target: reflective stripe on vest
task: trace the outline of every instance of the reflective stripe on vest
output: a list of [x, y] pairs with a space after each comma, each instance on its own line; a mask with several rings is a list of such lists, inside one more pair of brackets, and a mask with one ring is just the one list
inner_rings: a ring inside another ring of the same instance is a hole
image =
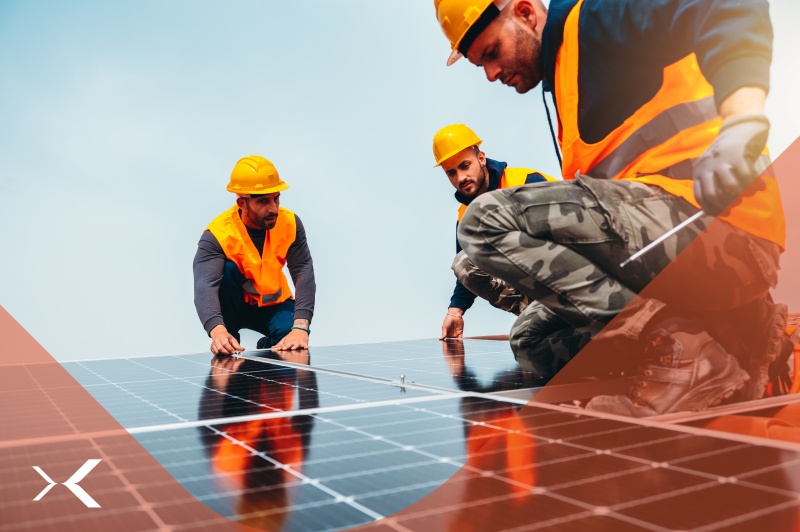
[[[522, 168], [506, 168], [502, 174], [498, 188], [499, 189], [511, 188], [524, 185], [529, 175], [535, 173], [540, 175], [548, 181], [554, 181], [557, 179], [532, 169]], [[460, 222], [467, 208], [467, 205], [461, 204], [458, 210], [458, 221]]]
[[[716, 108], [713, 89], [702, 74], [695, 55], [691, 54], [664, 68], [662, 86], [654, 96], [599, 142], [590, 145], [581, 139], [578, 124], [579, 95], [578, 82], [579, 50], [579, 14], [584, 0], [580, 0], [571, 11], [565, 23], [563, 43], [556, 58], [555, 95], [560, 118], [559, 136], [563, 157], [562, 171], [564, 179], [572, 179], [578, 172], [599, 179], [628, 179], [658, 186], [670, 193], [683, 198], [699, 208], [693, 193], [693, 160], [703, 154], [717, 137], [721, 123]], [[761, 174], [766, 189], [745, 197], [722, 219], [754, 235], [784, 246], [785, 240], [785, 220], [776, 181], [771, 175]], [[755, 167], [761, 171], [770, 164], [766, 150]]]
[[287, 251], [296, 238], [296, 222], [294, 212], [280, 207], [275, 227], [266, 232], [263, 251], [260, 255], [253, 243], [239, 214], [238, 206], [234, 206], [213, 220], [208, 228], [218, 241], [228, 259], [235, 263], [247, 280], [243, 285], [246, 301], [261, 306], [268, 306], [281, 303], [292, 296], [291, 289], [283, 272]]

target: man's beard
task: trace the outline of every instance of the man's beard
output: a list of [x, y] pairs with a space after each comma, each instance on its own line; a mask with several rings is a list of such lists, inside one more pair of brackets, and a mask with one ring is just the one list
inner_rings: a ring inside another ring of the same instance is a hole
[[252, 212], [248, 212], [247, 216], [250, 227], [256, 227], [262, 230], [271, 230], [275, 226], [277, 221], [277, 217], [270, 219], [266, 217], [258, 219]]
[[488, 170], [484, 164], [481, 169], [482, 175], [475, 182], [475, 192], [470, 195], [465, 194], [461, 191], [465, 196], [474, 199], [482, 193], [488, 190]]
[[526, 93], [536, 87], [541, 80], [541, 42], [532, 35], [524, 28], [517, 24], [514, 28], [515, 53], [517, 60], [517, 64], [524, 67], [518, 72], [521, 78], [522, 84], [515, 88], [519, 94]]
[[275, 227], [277, 221], [277, 217], [273, 218], [267, 218], [265, 217], [262, 221], [261, 227], [265, 230], [270, 230]]

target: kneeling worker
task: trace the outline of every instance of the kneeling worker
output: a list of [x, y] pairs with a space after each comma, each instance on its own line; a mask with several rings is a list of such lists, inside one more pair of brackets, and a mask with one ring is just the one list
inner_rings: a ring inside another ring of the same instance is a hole
[[[556, 180], [537, 171], [525, 168], [507, 168], [507, 163], [488, 159], [478, 146], [483, 142], [470, 128], [462, 124], [451, 124], [439, 130], [433, 137], [433, 151], [437, 166], [441, 166], [456, 191], [454, 196], [460, 203], [456, 228], [471, 201], [485, 192], [528, 184]], [[463, 315], [472, 305], [478, 295], [497, 308], [519, 315], [529, 302], [525, 296], [504, 282], [485, 273], [474, 266], [464, 253], [456, 239], [457, 255], [452, 265], [457, 281], [442, 327], [440, 339], [462, 337], [464, 324]]]
[[[239, 331], [244, 327], [266, 335], [257, 342], [257, 348], [294, 349], [307, 349], [316, 291], [312, 259], [301, 220], [291, 211], [280, 207], [280, 192], [289, 188], [270, 161], [260, 156], [249, 156], [238, 161], [232, 172], [227, 190], [237, 194], [236, 204], [215, 218], [201, 236], [193, 265], [194, 275], [194, 300], [198, 315], [206, 331], [212, 339], [211, 350], [215, 355], [231, 355], [244, 350], [240, 343]], [[298, 295], [295, 301], [282, 268], [287, 266]]]

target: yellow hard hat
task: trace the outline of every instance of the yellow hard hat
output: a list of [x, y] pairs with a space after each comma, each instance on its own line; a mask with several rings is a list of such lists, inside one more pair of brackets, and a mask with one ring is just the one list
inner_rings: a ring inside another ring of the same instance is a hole
[[436, 162], [435, 167], [440, 165], [449, 158], [461, 151], [472, 146], [480, 145], [482, 141], [470, 128], [463, 124], [451, 124], [441, 129], [434, 135], [433, 142], [433, 151]]
[[278, 172], [273, 163], [261, 156], [253, 155], [240, 159], [236, 164], [231, 174], [230, 181], [227, 187], [228, 191], [244, 196], [252, 194], [268, 194], [277, 192], [290, 188], [287, 184], [280, 179]]
[[446, 64], [450, 66], [466, 53], [473, 41], [500, 12], [491, 0], [434, 0], [434, 4], [438, 21], [445, 35], [449, 39], [451, 46], [451, 53]]

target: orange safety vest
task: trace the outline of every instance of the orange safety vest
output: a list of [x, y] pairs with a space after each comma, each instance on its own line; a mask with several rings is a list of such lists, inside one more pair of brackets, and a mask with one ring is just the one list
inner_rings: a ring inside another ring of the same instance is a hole
[[[557, 55], [555, 75], [555, 96], [559, 113], [559, 139], [563, 156], [562, 172], [564, 179], [573, 179], [578, 172], [600, 179], [627, 179], [655, 185], [700, 207], [694, 197], [692, 159], [699, 157], [717, 138], [721, 124], [714, 100], [713, 89], [701, 72], [694, 53], [664, 68], [662, 86], [654, 96], [601, 141], [590, 145], [581, 139], [578, 127], [579, 92], [578, 87], [579, 45], [579, 13], [584, 0], [580, 0], [569, 14], [565, 24], [563, 43]], [[785, 220], [776, 180], [771, 176], [761, 176], [767, 188], [750, 196], [743, 196], [742, 201], [721, 218], [751, 234], [778, 244], [783, 249], [785, 242]], [[766, 152], [761, 163], [769, 162]]]
[[239, 206], [235, 206], [216, 217], [207, 228], [217, 239], [227, 258], [236, 264], [240, 272], [246, 277], [247, 281], [243, 286], [246, 301], [261, 306], [276, 305], [292, 297], [291, 289], [283, 272], [288, 250], [296, 238], [296, 220], [293, 212], [280, 207], [276, 225], [266, 233], [263, 251], [261, 255], [253, 243], [239, 214]]
[[[505, 168], [497, 188], [498, 189], [512, 188], [524, 185], [529, 174], [538, 173], [548, 181], [555, 181], [555, 178], [534, 170], [525, 168]], [[467, 205], [461, 204], [458, 211], [458, 222], [460, 222], [467, 208]]]

